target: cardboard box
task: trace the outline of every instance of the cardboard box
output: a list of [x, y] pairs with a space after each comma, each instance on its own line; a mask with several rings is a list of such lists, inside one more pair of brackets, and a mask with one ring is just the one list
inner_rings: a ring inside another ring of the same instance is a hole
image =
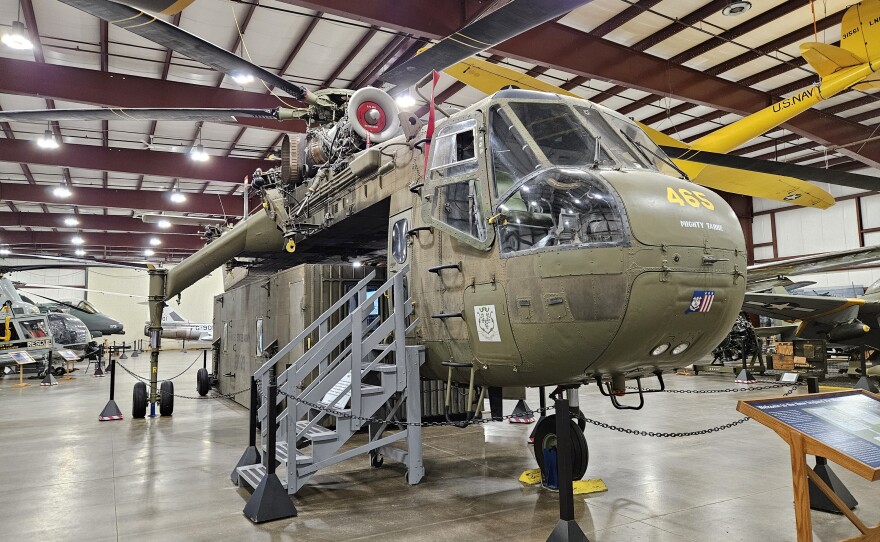
[[778, 354], [790, 356], [794, 355], [794, 348], [793, 343], [789, 342], [780, 342], [782, 341], [776, 343], [776, 353]]

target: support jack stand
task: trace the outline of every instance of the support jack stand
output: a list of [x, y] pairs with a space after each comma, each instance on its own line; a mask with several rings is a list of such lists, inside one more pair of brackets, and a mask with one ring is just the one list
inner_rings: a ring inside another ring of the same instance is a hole
[[251, 377], [250, 407], [249, 426], [249, 444], [231, 474], [231, 480], [234, 484], [239, 485], [239, 477], [238, 468], [243, 466], [254, 465], [261, 462], [261, 457], [259, 452], [256, 447], [256, 442], [258, 398], [258, 391], [256, 385], [255, 379]]
[[123, 416], [121, 411], [116, 403], [114, 399], [115, 391], [115, 362], [111, 361], [108, 370], [110, 373], [110, 396], [108, 402], [99, 415], [99, 421], [123, 420]]
[[757, 381], [753, 376], [747, 368], [743, 368], [735, 379], [735, 383], [749, 384], [753, 384], [757, 382]]

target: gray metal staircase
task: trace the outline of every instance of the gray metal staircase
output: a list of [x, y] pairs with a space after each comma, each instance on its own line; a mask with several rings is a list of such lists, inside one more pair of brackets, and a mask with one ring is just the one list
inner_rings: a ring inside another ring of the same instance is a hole
[[[255, 372], [254, 377], [263, 393], [263, 403], [256, 412], [262, 429], [261, 450], [262, 463], [238, 467], [239, 483], [255, 488], [266, 474], [266, 438], [270, 423], [265, 393], [274, 378], [278, 386], [278, 403], [276, 457], [286, 474], [279, 469], [279, 478], [289, 494], [295, 494], [311, 476], [321, 469], [361, 454], [369, 453], [406, 463], [408, 483], [417, 484], [423, 476], [421, 428], [417, 426], [397, 426], [390, 422], [399, 418], [404, 408], [407, 421], [421, 421], [419, 366], [424, 362], [424, 347], [406, 345], [406, 335], [416, 326], [416, 321], [408, 323], [413, 311], [413, 303], [406, 290], [407, 265], [375, 291], [367, 291], [375, 272], [365, 278]], [[274, 367], [315, 332], [319, 339], [295, 362], [276, 377]], [[353, 447], [343, 447], [364, 425], [368, 425], [368, 443]], [[387, 310], [375, 310], [382, 300], [387, 300]], [[340, 323], [331, 326], [336, 318]]]

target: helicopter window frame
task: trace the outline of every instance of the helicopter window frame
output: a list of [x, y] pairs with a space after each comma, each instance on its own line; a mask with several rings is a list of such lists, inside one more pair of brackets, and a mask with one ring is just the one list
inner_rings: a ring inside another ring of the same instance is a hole
[[431, 166], [429, 171], [431, 179], [441, 179], [464, 174], [473, 173], [479, 169], [479, 157], [477, 141], [477, 123], [475, 118], [470, 118], [442, 127], [437, 135], [433, 138], [431, 146]]
[[[28, 340], [35, 339], [43, 339], [52, 336], [44, 318], [28, 320], [20, 321], [19, 324], [22, 330], [23, 338]], [[35, 330], [43, 335], [36, 334], [35, 336]]]
[[409, 221], [407, 217], [403, 217], [395, 222], [392, 226], [391, 239], [391, 250], [392, 256], [397, 263], [401, 265], [407, 261], [408, 257], [408, 237], [407, 233], [409, 229]]
[[511, 186], [503, 191], [504, 194], [520, 181], [542, 167], [549, 165], [549, 161], [540, 149], [529, 144], [523, 136], [528, 131], [506, 101], [492, 106], [489, 113], [489, 147], [491, 151], [491, 179], [490, 183], [494, 197], [499, 199], [498, 174], [500, 160], [496, 160], [496, 156], [502, 152], [513, 152], [508, 143], [501, 140], [502, 138], [496, 131], [495, 114], [508, 124], [507, 132], [519, 146], [525, 160], [529, 160], [535, 165], [530, 169], [516, 173], [509, 171], [503, 172], [511, 177]]
[[[488, 236], [489, 228], [486, 221], [482, 198], [478, 180], [473, 178], [466, 180], [459, 180], [438, 186], [434, 191], [432, 215], [444, 225], [452, 229], [457, 233], [466, 235], [480, 242], [485, 242]], [[450, 204], [449, 195], [450, 189], [459, 187], [466, 184], [467, 199], [456, 198], [454, 206]], [[450, 213], [454, 209], [462, 214], [450, 219]], [[467, 221], [467, 230], [452, 222], [457, 223]], [[442, 192], [442, 205], [438, 205], [441, 201]], [[464, 204], [466, 210], [461, 209]]]
[[[456, 239], [479, 250], [486, 251], [490, 250], [496, 238], [495, 228], [490, 226], [488, 219], [492, 214], [489, 183], [489, 176], [487, 170], [486, 121], [484, 109], [475, 109], [462, 116], [454, 115], [444, 129], [452, 133], [460, 133], [463, 126], [471, 126], [465, 130], [472, 130], [476, 138], [474, 142], [475, 168], [464, 171], [454, 168], [448, 170], [448, 175], [429, 175], [422, 199], [421, 210], [423, 223], [449, 234]], [[441, 216], [437, 200], [442, 198], [440, 192], [447, 185], [462, 182], [472, 183], [481, 230], [477, 230], [479, 237], [475, 237], [467, 231], [463, 231], [445, 221]], [[434, 149], [432, 144], [432, 159]]]

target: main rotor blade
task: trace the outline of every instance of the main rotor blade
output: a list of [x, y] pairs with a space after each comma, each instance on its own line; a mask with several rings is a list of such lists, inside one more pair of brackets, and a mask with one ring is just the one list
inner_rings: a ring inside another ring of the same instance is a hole
[[822, 182], [841, 186], [845, 186], [867, 190], [880, 190], [880, 178], [872, 176], [782, 162], [724, 154], [670, 146], [661, 145], [662, 150], [671, 158], [738, 169], [778, 175], [816, 182]]
[[[30, 290], [35, 288], [56, 289], [60, 289], [77, 291], [97, 293], [109, 295], [113, 295], [132, 298], [139, 298], [148, 299], [148, 296], [135, 294], [131, 294], [94, 289], [69, 286], [49, 285], [23, 283], [16, 288]], [[48, 299], [52, 299], [33, 292], [27, 292], [27, 293]]]
[[[12, 253], [0, 258], [1, 261], [7, 258], [23, 258], [42, 259], [63, 262], [69, 262], [70, 266], [91, 267], [112, 267], [142, 270], [155, 269], [155, 265], [147, 263], [126, 262], [111, 260], [95, 260], [84, 258], [23, 253]], [[20, 265], [13, 264], [7, 265], [0, 263], [0, 268], [6, 268], [12, 271], [19, 269], [25, 268], [28, 264]]]
[[0, 121], [11, 122], [85, 121], [106, 120], [123, 120], [140, 121], [145, 120], [178, 121], [204, 121], [235, 122], [238, 117], [265, 118], [279, 119], [278, 109], [262, 109], [182, 108], [94, 108], [90, 109], [56, 109], [40, 110], [0, 111]]
[[175, 15], [191, 4], [195, 0], [119, 0], [119, 3], [127, 5], [137, 9], [170, 15]]
[[236, 73], [246, 73], [288, 93], [297, 99], [311, 102], [313, 98], [305, 87], [292, 83], [273, 73], [180, 28], [136, 9], [107, 0], [61, 0], [62, 2], [113, 24], [178, 53], [229, 75]]
[[440, 71], [462, 60], [494, 46], [539, 25], [557, 18], [582, 5], [589, 3], [592, 0], [511, 0], [509, 3], [452, 34], [413, 58], [380, 76], [380, 80], [396, 86], [410, 87], [433, 70]]

